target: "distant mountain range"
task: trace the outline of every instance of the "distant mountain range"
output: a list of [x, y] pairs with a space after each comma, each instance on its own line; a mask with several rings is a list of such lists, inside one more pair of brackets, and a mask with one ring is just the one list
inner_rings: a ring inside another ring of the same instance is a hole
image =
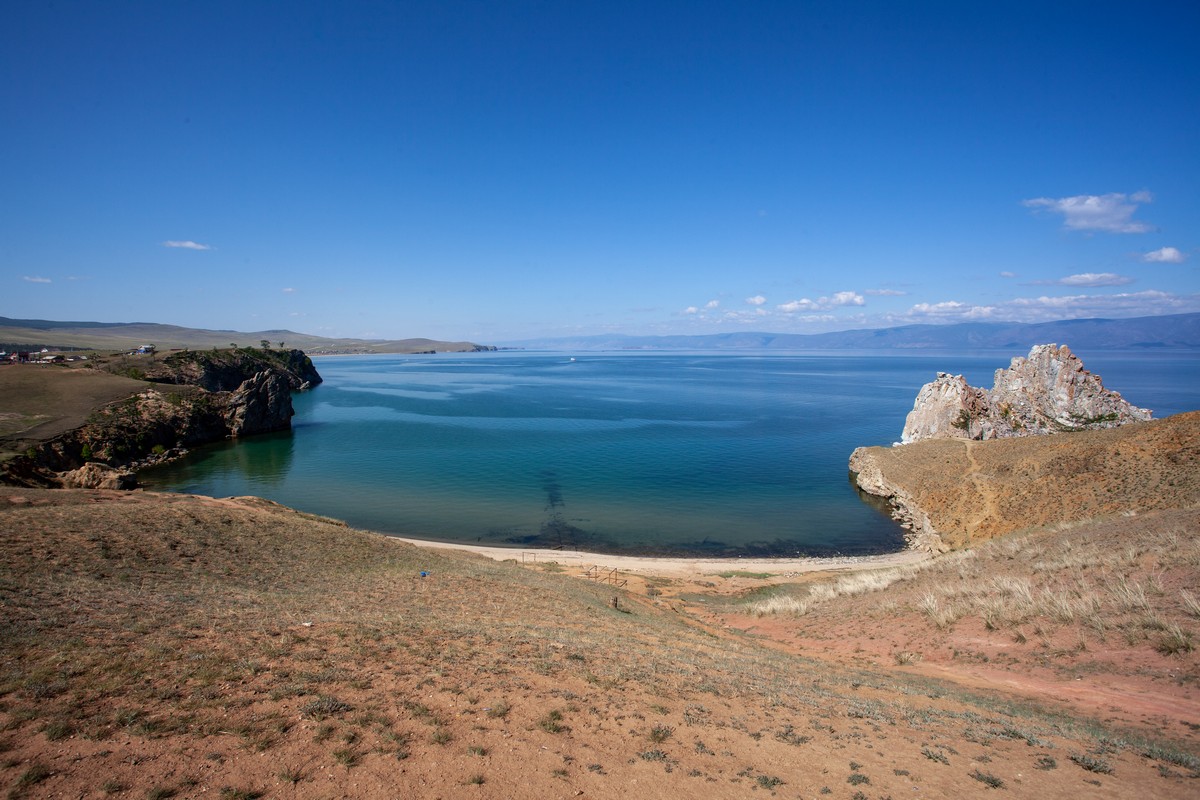
[[[991, 322], [907, 326], [816, 334], [745, 332], [704, 335], [642, 336], [609, 335], [538, 339], [504, 343], [507, 347], [577, 351], [620, 350], [723, 350], [727, 351], [790, 350], [1026, 350], [1033, 345], [1053, 342], [1077, 348], [1136, 349], [1200, 349], [1200, 313], [1119, 319], [1082, 319], [1030, 324]], [[197, 329], [153, 323], [111, 323], [0, 318], [0, 349], [125, 349], [153, 343], [158, 349], [257, 346], [261, 340], [301, 348], [310, 353], [390, 353], [459, 352], [492, 349], [489, 345], [418, 338], [398, 340], [336, 339], [282, 330], [248, 332]]]
[[131, 349], [151, 343], [161, 350], [187, 348], [194, 349], [225, 348], [233, 344], [240, 346], [258, 346], [263, 339], [275, 346], [287, 346], [302, 349], [311, 354], [354, 353], [392, 353], [463, 352], [489, 348], [469, 342], [449, 342], [418, 338], [398, 340], [336, 339], [303, 334], [288, 330], [271, 330], [252, 332], [196, 329], [155, 323], [112, 323], [0, 318], [0, 349], [9, 351], [27, 349], [61, 349], [108, 350]]
[[1120, 319], [1081, 319], [1039, 323], [986, 322], [939, 325], [911, 325], [889, 328], [853, 330], [819, 334], [794, 334], [743, 332], [703, 335], [641, 336], [610, 335], [539, 339], [505, 343], [510, 346], [528, 349], [577, 350], [675, 350], [679, 349], [748, 351], [759, 350], [968, 350], [983, 349], [1024, 350], [1036, 344], [1051, 343], [1066, 344], [1074, 348], [1139, 349], [1200, 349], [1200, 313]]

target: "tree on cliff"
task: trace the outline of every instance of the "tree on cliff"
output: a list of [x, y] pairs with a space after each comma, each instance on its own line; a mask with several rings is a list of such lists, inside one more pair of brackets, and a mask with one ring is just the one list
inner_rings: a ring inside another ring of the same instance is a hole
[[270, 349], [270, 341], [266, 339], [260, 340], [260, 345], [261, 349]]

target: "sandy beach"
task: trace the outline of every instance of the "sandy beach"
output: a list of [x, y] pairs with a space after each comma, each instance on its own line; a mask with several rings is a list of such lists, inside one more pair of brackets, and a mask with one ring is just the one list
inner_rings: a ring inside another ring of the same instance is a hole
[[691, 578], [731, 571], [766, 573], [783, 577], [808, 572], [855, 570], [885, 568], [920, 562], [929, 558], [929, 554], [910, 550], [881, 555], [810, 558], [703, 558], [628, 556], [563, 550], [510, 548], [430, 541], [400, 537], [389, 537], [423, 548], [448, 549], [472, 552], [498, 561], [515, 560], [522, 563], [545, 563], [556, 562], [562, 566], [583, 569], [594, 566], [634, 574], [678, 578]]

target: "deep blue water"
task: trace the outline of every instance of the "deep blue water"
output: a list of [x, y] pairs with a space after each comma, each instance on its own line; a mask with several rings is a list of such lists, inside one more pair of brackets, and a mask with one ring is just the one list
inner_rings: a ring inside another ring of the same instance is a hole
[[[918, 390], [939, 371], [964, 374], [973, 385], [992, 386], [992, 372], [1008, 365], [1009, 354], [847, 354], [579, 353], [504, 352], [456, 355], [335, 357], [315, 360], [326, 383], [296, 397], [293, 431], [198, 449], [186, 459], [142, 474], [148, 486], [217, 496], [256, 495], [364, 528], [418, 538], [517, 546], [558, 546], [602, 551], [721, 555], [778, 555], [881, 552], [902, 547], [901, 530], [883, 513], [862, 500], [848, 481], [847, 460], [854, 447], [896, 441]], [[1089, 368], [1133, 403], [1155, 409], [1155, 417], [1197, 408], [1200, 360], [1196, 354], [1080, 354]]]

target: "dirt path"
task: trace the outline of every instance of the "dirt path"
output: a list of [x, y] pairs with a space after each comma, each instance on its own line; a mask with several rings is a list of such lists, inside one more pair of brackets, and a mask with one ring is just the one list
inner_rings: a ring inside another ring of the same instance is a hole
[[969, 470], [964, 477], [971, 482], [976, 494], [982, 501], [980, 512], [967, 525], [968, 532], [975, 530], [996, 514], [997, 498], [996, 492], [991, 488], [988, 481], [983, 479], [980, 474], [980, 466], [974, 451], [977, 443], [970, 440], [964, 440], [965, 451], [969, 464]]

